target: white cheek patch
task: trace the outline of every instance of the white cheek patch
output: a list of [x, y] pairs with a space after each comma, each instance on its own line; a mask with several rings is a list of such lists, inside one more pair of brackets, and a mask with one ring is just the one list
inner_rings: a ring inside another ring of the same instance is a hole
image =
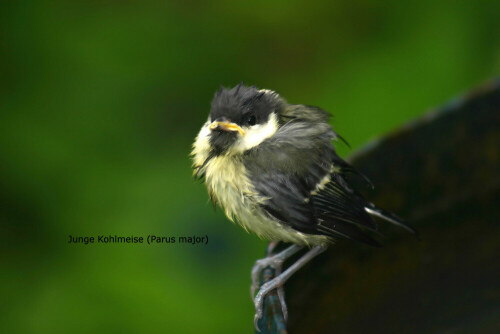
[[194, 142], [193, 147], [192, 153], [195, 167], [196, 166], [202, 165], [208, 156], [211, 149], [209, 141], [209, 137], [211, 130], [209, 129], [210, 121], [207, 121], [203, 126], [200, 131]]
[[274, 135], [278, 129], [278, 121], [275, 113], [271, 113], [268, 120], [265, 124], [262, 124], [246, 127], [244, 129], [246, 133], [244, 136], [240, 136], [235, 144], [231, 147], [230, 151], [233, 153], [241, 153], [254, 147], [258, 145], [268, 138]]

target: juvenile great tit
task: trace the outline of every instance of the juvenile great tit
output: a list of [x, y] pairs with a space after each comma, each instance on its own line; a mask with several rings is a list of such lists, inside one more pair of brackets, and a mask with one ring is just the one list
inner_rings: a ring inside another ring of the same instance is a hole
[[[404, 224], [398, 217], [379, 208], [365, 199], [348, 184], [346, 176], [353, 175], [363, 176], [336, 154], [332, 141], [341, 139], [328, 123], [329, 114], [320, 108], [306, 105], [289, 104], [275, 91], [245, 86], [241, 83], [232, 89], [221, 88], [213, 97], [209, 116], [195, 140], [192, 151], [194, 175], [204, 180], [213, 203], [223, 208], [228, 219], [261, 237], [275, 242], [280, 241], [293, 244], [281, 252], [257, 261], [252, 271], [252, 296], [256, 308], [255, 325], [262, 315], [263, 297], [273, 289], [277, 289], [284, 317], [287, 318], [287, 310], [284, 298], [283, 285], [292, 274], [338, 239], [349, 239], [375, 246], [379, 244], [372, 236], [379, 233], [373, 215], [413, 232], [412, 228]], [[262, 285], [257, 293], [260, 272], [267, 266], [273, 267], [278, 275], [270, 281]], [[281, 273], [282, 262], [306, 246], [310, 248], [299, 260]]]

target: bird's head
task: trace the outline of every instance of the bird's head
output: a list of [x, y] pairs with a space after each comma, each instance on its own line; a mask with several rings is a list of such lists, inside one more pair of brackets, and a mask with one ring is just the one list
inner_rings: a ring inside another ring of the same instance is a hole
[[215, 155], [234, 155], [241, 154], [254, 147], [273, 135], [279, 129], [279, 119], [278, 114], [285, 105], [285, 101], [275, 92], [268, 90], [260, 90], [254, 87], [248, 87], [240, 84], [231, 89], [221, 88], [215, 95], [211, 103], [209, 118], [202, 128], [194, 145], [194, 154], [200, 154], [204, 156]]

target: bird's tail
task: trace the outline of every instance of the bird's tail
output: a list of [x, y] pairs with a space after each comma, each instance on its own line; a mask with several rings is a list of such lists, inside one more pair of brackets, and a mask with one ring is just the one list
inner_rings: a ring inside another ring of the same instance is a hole
[[365, 211], [369, 214], [380, 218], [397, 226], [401, 227], [414, 234], [418, 236], [418, 232], [413, 228], [407, 225], [401, 218], [394, 214], [386, 211], [377, 207], [371, 203], [369, 203], [369, 205], [365, 207]]

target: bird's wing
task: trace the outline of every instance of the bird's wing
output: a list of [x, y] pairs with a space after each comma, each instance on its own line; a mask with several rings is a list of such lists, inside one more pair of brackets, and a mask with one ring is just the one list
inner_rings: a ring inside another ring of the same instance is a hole
[[376, 224], [364, 208], [369, 204], [362, 197], [350, 189], [342, 176], [343, 170], [349, 165], [337, 155], [331, 142], [336, 136], [327, 122], [310, 122], [295, 119], [288, 122], [279, 129], [276, 134], [245, 154], [244, 162], [257, 192], [268, 200], [262, 206], [266, 212], [284, 224], [304, 233], [357, 240], [374, 245], [378, 244], [370, 235], [369, 231], [376, 232]]

